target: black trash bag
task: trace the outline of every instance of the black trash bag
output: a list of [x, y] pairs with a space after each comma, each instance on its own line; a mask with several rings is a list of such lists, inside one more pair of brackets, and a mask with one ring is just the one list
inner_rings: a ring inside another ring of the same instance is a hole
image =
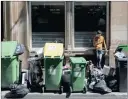
[[118, 82], [116, 77], [114, 76], [108, 76], [106, 79], [107, 86], [114, 92], [118, 92], [119, 90]]
[[112, 80], [109, 82], [109, 86], [108, 87], [114, 92], [118, 92], [118, 84], [117, 80]]
[[11, 85], [10, 88], [10, 92], [5, 95], [5, 98], [24, 98], [29, 92], [29, 91], [26, 86], [22, 85], [18, 85], [14, 84], [15, 85]]
[[109, 83], [109, 87], [111, 87], [111, 88], [116, 85], [117, 81], [118, 80], [111, 80]]
[[109, 93], [111, 93], [113, 91], [109, 88], [108, 88], [106, 83], [105, 80], [99, 80], [99, 82], [95, 84], [93, 90], [96, 92], [98, 92], [102, 94]]
[[29, 80], [28, 81], [29, 83], [28, 86], [29, 84], [28, 88], [29, 88], [31, 92], [42, 92], [43, 80], [42, 75], [43, 77], [42, 67], [41, 58], [39, 57], [34, 57], [29, 59], [28, 60], [29, 68], [28, 72], [29, 71], [28, 75], [29, 77], [28, 76]]

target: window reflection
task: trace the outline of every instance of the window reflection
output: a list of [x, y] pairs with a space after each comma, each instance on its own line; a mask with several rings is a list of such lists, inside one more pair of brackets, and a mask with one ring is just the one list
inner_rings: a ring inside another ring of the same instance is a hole
[[91, 5], [90, 6], [88, 5], [89, 6], [85, 5], [75, 5], [75, 31], [80, 31], [78, 32], [83, 31], [97, 31], [99, 29], [105, 32], [106, 30], [106, 6], [102, 5], [104, 6], [101, 5], [100, 6], [98, 5], [93, 5], [95, 6]]
[[54, 5], [37, 5], [39, 6], [33, 5], [32, 8], [32, 24], [33, 22], [32, 27], [32, 31], [35, 32], [64, 32], [65, 29], [63, 28], [65, 27], [64, 22], [64, 15], [65, 17], [64, 12], [64, 6]]
[[64, 5], [52, 5], [48, 4], [50, 5], [32, 5], [32, 47], [35, 48], [43, 48], [41, 47], [45, 45], [43, 44], [50, 42], [48, 43], [55, 42], [55, 40], [60, 41], [63, 43], [64, 43], [65, 31], [65, 18]]
[[97, 30], [101, 30], [102, 31], [104, 36], [105, 36], [106, 30], [106, 4], [104, 3], [103, 5], [99, 2], [100, 5], [98, 5], [97, 1], [96, 3], [92, 2], [94, 3], [88, 2], [91, 4], [88, 4], [84, 3], [87, 5], [82, 4], [82, 1], [81, 4], [75, 3], [76, 4], [75, 6], [75, 10], [74, 8], [75, 12], [74, 14], [75, 16], [75, 47], [93, 47], [93, 37], [94, 37]]

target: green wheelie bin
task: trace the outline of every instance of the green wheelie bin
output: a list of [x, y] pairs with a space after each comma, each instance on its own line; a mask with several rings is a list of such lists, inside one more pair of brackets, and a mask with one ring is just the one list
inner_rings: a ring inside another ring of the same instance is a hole
[[10, 84], [17, 83], [19, 83], [21, 75], [20, 77], [20, 66], [21, 62], [18, 58], [18, 55], [15, 54], [18, 42], [17, 44], [17, 41], [3, 41], [5, 42], [1, 42], [1, 88], [9, 88]]
[[45, 87], [43, 87], [44, 89], [43, 88], [43, 92], [45, 88], [46, 91], [54, 91], [54, 92], [58, 91], [62, 93], [63, 92], [63, 88], [62, 88], [60, 83], [61, 83], [62, 70], [63, 66], [63, 44], [59, 43], [46, 43], [44, 47], [44, 67], [45, 71], [44, 75], [45, 74], [44, 78], [45, 82], [44, 85], [45, 83]]
[[82, 91], [80, 92], [86, 93], [86, 89], [85, 76], [86, 76], [85, 73], [86, 68], [85, 68], [87, 63], [86, 60], [82, 57], [70, 57], [71, 72], [71, 88], [72, 92], [76, 92], [74, 91], [78, 92], [76, 91]]

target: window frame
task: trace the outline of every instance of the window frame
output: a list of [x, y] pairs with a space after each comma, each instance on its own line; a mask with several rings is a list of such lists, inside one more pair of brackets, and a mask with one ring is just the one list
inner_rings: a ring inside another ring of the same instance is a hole
[[[74, 22], [75, 24], [74, 11], [74, 4], [75, 2], [79, 2], [80, 1], [77, 1], [73, 2], [75, 1], [71, 1], [57, 2], [59, 1], [55, 2], [45, 2], [41, 1], [40, 5], [45, 3], [46, 4], [51, 4], [49, 3], [56, 4], [56, 3], [60, 4], [64, 3], [65, 9], [65, 51], [70, 51], [68, 50], [73, 51], [83, 51], [87, 50], [94, 49], [94, 47], [75, 47], [75, 37], [74, 32], [75, 34], [74, 30], [75, 26]], [[111, 2], [107, 1], [107, 6], [106, 11], [107, 9], [106, 13], [107, 17], [106, 15], [106, 38], [105, 37], [107, 46], [108, 48], [110, 44], [109, 43], [110, 37], [109, 39], [110, 35], [110, 3]], [[28, 10], [29, 14], [28, 16], [29, 22], [29, 31], [30, 43], [29, 41], [30, 45], [30, 50], [34, 49], [32, 47], [32, 28], [31, 23], [32, 25], [31, 16], [31, 8], [32, 2], [30, 1], [28, 2], [29, 8], [29, 12]], [[68, 16], [66, 11], [68, 10], [72, 10], [71, 11], [70, 15], [71, 21], [68, 23], [69, 19], [69, 17], [67, 21], [67, 16]], [[92, 4], [93, 6], [93, 3], [91, 2], [84, 1], [82, 2], [81, 0], [80, 2], [83, 6], [83, 4], [89, 5], [87, 4]], [[71, 3], [71, 5], [69, 6], [66, 5], [68, 4]], [[70, 26], [68, 25], [67, 27], [67, 24], [71, 24], [70, 25]], [[101, 2], [103, 1], [98, 1]], [[70, 48], [69, 46], [70, 44]]]

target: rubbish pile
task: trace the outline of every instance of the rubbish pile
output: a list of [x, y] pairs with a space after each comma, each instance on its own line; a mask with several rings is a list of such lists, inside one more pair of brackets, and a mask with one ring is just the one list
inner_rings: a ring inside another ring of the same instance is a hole
[[[68, 63], [65, 62], [66, 65], [64, 67], [64, 62], [62, 61], [65, 61], [64, 57], [63, 44], [59, 43], [47, 43], [44, 48], [44, 53], [41, 53], [41, 50], [39, 50], [38, 55], [36, 52], [32, 52], [28, 60], [28, 72], [26, 73], [27, 77], [23, 79], [23, 73], [21, 70], [21, 61], [17, 61], [19, 55], [23, 54], [25, 48], [22, 44], [17, 46], [17, 42], [11, 42], [10, 44], [6, 44], [8, 42], [5, 42], [5, 47], [11, 44], [11, 43], [15, 45], [15, 49], [12, 50], [14, 50], [9, 57], [12, 59], [12, 56], [15, 56], [15, 61], [18, 62], [19, 66], [18, 73], [19, 71], [18, 77], [19, 75], [18, 79], [15, 79], [8, 83], [5, 83], [8, 81], [4, 81], [4, 75], [3, 78], [3, 86], [11, 84], [10, 87], [10, 92], [5, 95], [6, 98], [22, 98], [27, 95], [29, 91], [32, 92], [37, 90], [39, 92], [50, 91], [56, 91], [62, 93], [63, 93], [63, 89], [67, 88], [67, 93], [66, 97], [68, 98], [74, 90], [75, 91], [81, 91], [85, 94], [87, 90], [89, 91], [101, 93], [101, 94], [110, 93], [113, 91], [119, 91], [119, 83], [125, 86], [124, 87], [123, 89], [126, 89], [127, 79], [123, 80], [121, 79], [127, 75], [127, 56], [122, 52], [123, 48], [128, 51], [128, 46], [119, 46], [122, 48], [118, 48], [114, 54], [116, 63], [116, 69], [117, 69], [115, 74], [113, 74], [113, 69], [108, 66], [104, 65], [103, 69], [95, 67], [91, 60], [87, 62], [83, 57], [69, 57]], [[27, 81], [27, 86], [22, 83], [21, 83], [21, 79]], [[2, 58], [3, 58], [4, 61], [8, 56], [9, 55], [3, 54]], [[15, 65], [11, 67], [16, 67], [17, 65], [18, 64], [13, 64]], [[10, 77], [13, 78], [12, 76], [6, 75], [6, 77]], [[8, 74], [4, 72], [3, 72], [2, 74]], [[123, 81], [123, 84], [120, 82]], [[122, 70], [123, 74], [121, 74]], [[16, 83], [13, 82], [17, 81], [16, 82]], [[119, 77], [120, 74], [120, 78]]]
[[109, 93], [113, 91], [111, 89], [107, 87], [107, 85], [105, 81], [105, 76], [102, 72], [102, 71], [96, 68], [94, 68], [91, 73], [91, 79], [90, 77], [91, 81], [89, 85], [89, 89], [95, 92], [98, 92], [104, 94], [105, 93]]
[[104, 65], [103, 69], [99, 69], [94, 66], [92, 62], [93, 61], [88, 61], [88, 63], [86, 69], [86, 73], [89, 75], [86, 75], [87, 80], [88, 82], [88, 86], [87, 84], [88, 88], [88, 92], [89, 91], [95, 92], [103, 94], [108, 93], [115, 92], [119, 91], [118, 80], [117, 82], [118, 78], [116, 74], [116, 72], [114, 75], [113, 68], [111, 68], [108, 66]]

